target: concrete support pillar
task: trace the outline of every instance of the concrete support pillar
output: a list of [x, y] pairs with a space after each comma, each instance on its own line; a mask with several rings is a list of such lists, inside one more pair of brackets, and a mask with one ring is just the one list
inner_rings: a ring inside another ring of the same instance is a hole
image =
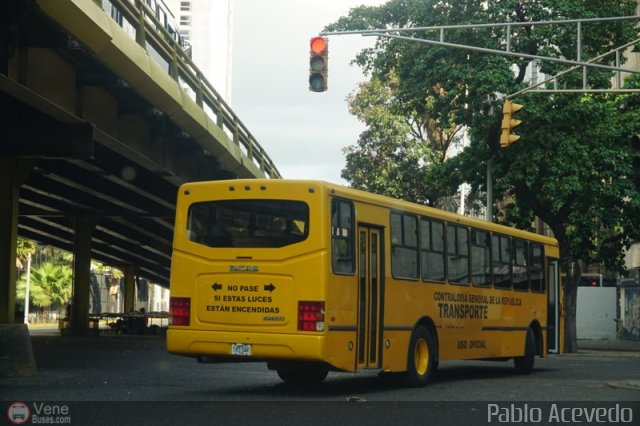
[[29, 377], [37, 374], [37, 368], [31, 342], [28, 328], [26, 324], [0, 324], [0, 378], [7, 377]]
[[19, 188], [33, 168], [34, 161], [11, 158], [0, 158], [0, 377], [15, 376], [29, 376], [37, 373], [28, 329], [25, 324], [15, 323], [16, 285], [16, 256]]
[[28, 176], [33, 167], [34, 162], [30, 160], [21, 160], [13, 158], [0, 158], [0, 324], [10, 324], [15, 322], [16, 287], [16, 256], [17, 234], [19, 191], [20, 186]]
[[124, 278], [124, 312], [132, 312], [135, 308], [135, 273], [136, 271], [134, 265], [128, 265], [123, 268]]
[[84, 334], [88, 332], [88, 321], [90, 302], [90, 272], [91, 252], [92, 246], [91, 242], [93, 230], [96, 223], [94, 218], [81, 216], [74, 218], [74, 272], [73, 295], [70, 326], [72, 334]]

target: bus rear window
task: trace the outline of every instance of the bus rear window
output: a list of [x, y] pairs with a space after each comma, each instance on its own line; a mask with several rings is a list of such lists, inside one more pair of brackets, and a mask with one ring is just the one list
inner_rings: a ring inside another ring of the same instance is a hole
[[223, 248], [236, 247], [277, 248], [300, 242], [307, 238], [309, 230], [309, 209], [307, 204], [301, 201], [279, 200], [228, 200], [194, 203], [189, 207], [187, 227], [187, 235], [189, 240], [206, 246]]

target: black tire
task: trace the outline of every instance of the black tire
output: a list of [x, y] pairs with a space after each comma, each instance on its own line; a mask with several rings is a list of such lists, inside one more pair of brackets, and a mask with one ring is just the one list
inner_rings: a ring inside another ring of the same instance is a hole
[[529, 374], [533, 371], [535, 359], [536, 349], [536, 344], [534, 335], [533, 330], [529, 327], [526, 337], [524, 355], [521, 357], [514, 357], [514, 365], [515, 369], [518, 374]]
[[290, 366], [278, 368], [276, 370], [277, 374], [285, 383], [297, 385], [315, 385], [320, 383], [327, 377], [328, 373], [327, 369], [317, 366], [308, 366]]
[[433, 371], [435, 370], [436, 362], [435, 356], [436, 352], [436, 347], [432, 335], [425, 326], [418, 326], [413, 332], [411, 338], [408, 351], [407, 370], [404, 375], [405, 379], [405, 384], [410, 387], [421, 387], [427, 384]]

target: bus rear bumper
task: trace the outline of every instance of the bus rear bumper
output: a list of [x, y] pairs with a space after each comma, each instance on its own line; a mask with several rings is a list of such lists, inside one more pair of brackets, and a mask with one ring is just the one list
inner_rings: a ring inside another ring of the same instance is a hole
[[[170, 353], [187, 356], [233, 361], [247, 361], [285, 359], [294, 360], [319, 361], [325, 361], [325, 336], [315, 335], [282, 334], [272, 333], [242, 333], [240, 339], [238, 331], [230, 332], [171, 328], [167, 331], [167, 349]], [[234, 355], [231, 350], [234, 344], [248, 345], [250, 349], [250, 355]]]

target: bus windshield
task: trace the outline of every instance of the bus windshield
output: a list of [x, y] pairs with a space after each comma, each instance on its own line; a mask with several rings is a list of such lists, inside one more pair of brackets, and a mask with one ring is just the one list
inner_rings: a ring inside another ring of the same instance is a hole
[[192, 204], [189, 208], [188, 214], [187, 231], [188, 239], [194, 242], [211, 247], [223, 248], [236, 247], [277, 248], [297, 243], [306, 239], [309, 231], [309, 206], [302, 201], [280, 200], [247, 199], [245, 200], [226, 200], [201, 202]]

